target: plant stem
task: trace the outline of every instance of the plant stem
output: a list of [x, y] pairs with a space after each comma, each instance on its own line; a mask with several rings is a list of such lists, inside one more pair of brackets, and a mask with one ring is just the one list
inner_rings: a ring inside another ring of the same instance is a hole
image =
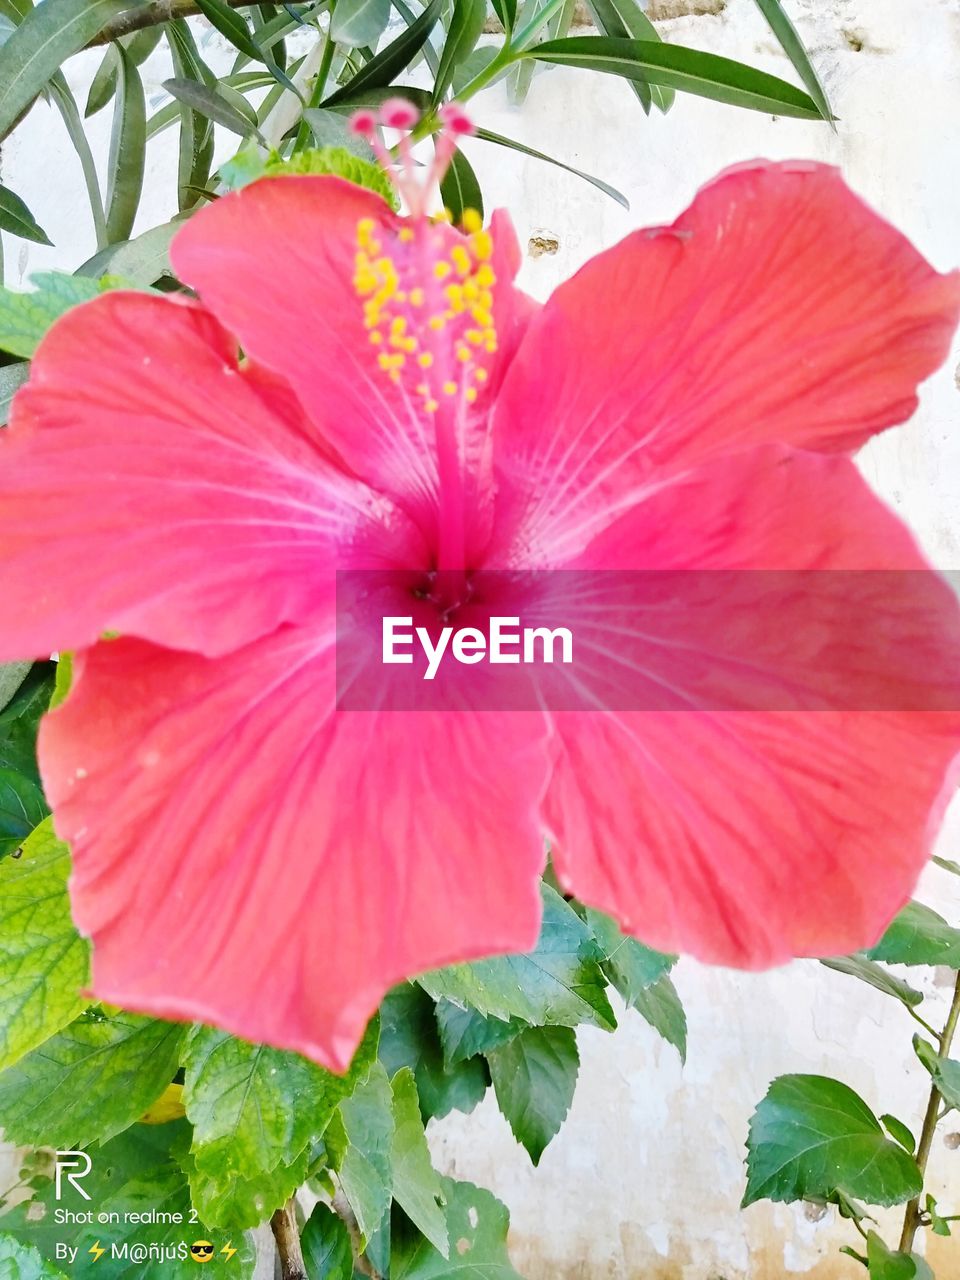
[[[122, 14], [107, 24], [87, 47], [103, 45], [139, 30], [176, 19], [199, 15], [201, 11], [193, 0], [153, 0], [152, 3]], [[223, 0], [231, 8], [252, 7], [252, 0]]]
[[274, 1237], [281, 1266], [281, 1273], [283, 1280], [308, 1280], [302, 1253], [296, 1215], [296, 1203], [294, 1197], [274, 1213], [270, 1221], [271, 1229]]
[[[308, 103], [309, 109], [318, 107], [324, 96], [337, 44], [332, 37], [332, 29], [335, 7], [335, 0], [330, 0], [328, 26], [325, 34], [321, 60]], [[310, 140], [312, 130], [302, 117], [293, 149], [294, 153], [303, 149]]]
[[[941, 1095], [935, 1083], [931, 1088], [915, 1159], [921, 1174], [925, 1174], [928, 1161], [939, 1118]], [[958, 972], [950, 1011], [943, 1029], [939, 1036], [939, 1056], [946, 1056], [950, 1051], [960, 1018], [960, 972]], [[912, 1252], [914, 1241], [921, 1222], [920, 1196], [916, 1196], [906, 1207], [899, 1249], [906, 1253]]]
[[363, 1251], [363, 1242], [362, 1233], [356, 1218], [350, 1206], [342, 1192], [338, 1192], [332, 1199], [331, 1208], [346, 1226], [350, 1238], [354, 1259], [354, 1263], [357, 1274], [369, 1277], [373, 1280], [381, 1280], [379, 1274], [374, 1268]]

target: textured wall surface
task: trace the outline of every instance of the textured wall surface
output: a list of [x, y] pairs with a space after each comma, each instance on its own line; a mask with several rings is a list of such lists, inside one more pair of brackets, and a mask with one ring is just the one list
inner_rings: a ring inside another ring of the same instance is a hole
[[[690, 1016], [690, 1051], [686, 1066], [633, 1014], [613, 1038], [588, 1029], [581, 1034], [582, 1078], [567, 1125], [534, 1171], [490, 1099], [469, 1117], [450, 1118], [434, 1129], [435, 1157], [445, 1169], [493, 1188], [511, 1206], [514, 1263], [531, 1280], [776, 1280], [794, 1276], [836, 1280], [864, 1273], [836, 1249], [854, 1238], [831, 1210], [817, 1219], [801, 1209], [761, 1205], [739, 1212], [748, 1115], [775, 1075], [792, 1071], [826, 1072], [848, 1081], [877, 1112], [892, 1111], [918, 1126], [925, 1098], [924, 1077], [909, 1047], [913, 1024], [899, 1004], [810, 962], [765, 975], [741, 975], [681, 962], [675, 979]], [[840, 121], [835, 134], [822, 125], [775, 119], [681, 98], [669, 116], [645, 120], [628, 88], [619, 81], [558, 69], [537, 76], [524, 107], [514, 110], [498, 87], [474, 104], [479, 121], [610, 180], [631, 197], [630, 213], [560, 170], [476, 142], [469, 149], [491, 203], [509, 205], [529, 254], [521, 280], [537, 296], [636, 225], [672, 220], [701, 183], [726, 164], [761, 156], [825, 158], [841, 166], [852, 186], [905, 231], [941, 269], [960, 264], [960, 0], [786, 0], [824, 78]], [[927, 386], [917, 419], [865, 450], [862, 467], [879, 492], [909, 521], [935, 562], [960, 569], [960, 394], [953, 379], [960, 352]], [[92, 252], [79, 175], [57, 119], [41, 107], [3, 150], [2, 175], [31, 205], [59, 248], [8, 247], [8, 283], [47, 265], [73, 267]], [[788, 77], [792, 72], [749, 0], [649, 0], [666, 38], [746, 60]], [[143, 230], [169, 216], [175, 152], [172, 133], [150, 152]], [[947, 1121], [933, 1151], [931, 1188], [956, 1211], [960, 1206], [960, 1123]], [[960, 882], [933, 868], [922, 883], [922, 899], [960, 923]], [[933, 1240], [929, 1255], [941, 1280], [960, 1276], [960, 1242]], [[927, 1018], [938, 1024], [945, 1014], [950, 977], [945, 971], [929, 980]], [[960, 815], [955, 806], [940, 845], [945, 856], [960, 857]], [[83, 57], [71, 64], [71, 80], [83, 92], [97, 62]], [[167, 69], [149, 64], [153, 101]], [[109, 122], [98, 120], [103, 150]]]

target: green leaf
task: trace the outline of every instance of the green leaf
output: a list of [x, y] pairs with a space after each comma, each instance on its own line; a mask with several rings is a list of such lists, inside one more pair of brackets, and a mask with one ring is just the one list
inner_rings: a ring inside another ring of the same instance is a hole
[[[303, 119], [310, 127], [319, 149], [333, 148], [346, 150], [358, 158], [371, 163], [375, 163], [375, 155], [369, 143], [352, 131], [348, 119], [342, 114], [336, 111], [319, 108], [309, 108], [303, 112]], [[296, 155], [290, 159], [296, 159]]]
[[[79, 1251], [69, 1270], [72, 1280], [197, 1280], [198, 1268], [189, 1256], [188, 1244], [199, 1236], [213, 1239], [217, 1249], [231, 1241], [238, 1253], [223, 1270], [238, 1280], [252, 1280], [255, 1255], [250, 1240], [237, 1235], [212, 1238], [192, 1214], [189, 1187], [181, 1164], [189, 1162], [190, 1129], [185, 1120], [159, 1125], [134, 1125], [91, 1153], [92, 1168], [81, 1184], [91, 1197], [89, 1204], [71, 1189], [64, 1188], [62, 1206], [76, 1212], [94, 1208], [93, 1223], [65, 1226], [54, 1218], [59, 1207], [52, 1176], [34, 1178], [35, 1198], [12, 1209], [3, 1219], [4, 1229], [36, 1246], [45, 1259], [55, 1260], [57, 1244], [67, 1239]], [[129, 1254], [134, 1241], [153, 1248], [144, 1260]], [[147, 1214], [180, 1215], [180, 1221], [150, 1223]], [[95, 1221], [99, 1211], [115, 1213], [119, 1220], [105, 1226]], [[99, 1260], [89, 1251], [97, 1240], [112, 1252]]]
[[443, 1117], [453, 1110], [471, 1112], [486, 1092], [489, 1082], [486, 1065], [480, 1056], [446, 1064], [438, 1032], [433, 1000], [417, 985], [406, 984], [392, 990], [381, 1006], [381, 1026], [380, 1057], [391, 1077], [404, 1066], [412, 1068], [416, 1080], [423, 1119]]
[[950, 1237], [952, 1233], [950, 1221], [943, 1217], [938, 1211], [937, 1201], [932, 1194], [927, 1193], [925, 1200], [925, 1209], [930, 1221], [930, 1228], [934, 1234], [943, 1237]]
[[910, 902], [894, 919], [877, 945], [865, 953], [871, 960], [909, 965], [946, 965], [960, 970], [960, 930], [953, 928], [937, 913], [917, 902]]
[[377, 1063], [350, 1096], [341, 1102], [337, 1117], [330, 1129], [330, 1146], [337, 1150], [336, 1170], [343, 1191], [355, 1215], [364, 1241], [369, 1241], [380, 1226], [388, 1212], [394, 1188], [392, 1159], [395, 1125], [393, 1106], [394, 1101], [389, 1079], [382, 1065]]
[[525, 1148], [533, 1164], [538, 1165], [543, 1152], [560, 1128], [572, 1104], [579, 1068], [579, 1056], [574, 1031], [565, 1027], [533, 1027], [524, 1031], [504, 1046], [486, 1053], [498, 1104], [515, 1137]]
[[441, 1185], [446, 1204], [448, 1236], [452, 1244], [449, 1261], [410, 1224], [399, 1215], [395, 1216], [390, 1262], [390, 1280], [523, 1280], [510, 1263], [506, 1244], [509, 1227], [509, 1214], [505, 1206], [489, 1192], [469, 1183], [442, 1177]]
[[242, 16], [220, 0], [196, 0], [197, 6], [210, 23], [237, 49], [257, 61], [261, 61], [261, 50], [252, 38], [250, 29]]
[[[23, 200], [8, 188], [0, 183], [0, 229], [21, 238], [47, 245], [52, 243], [47, 235], [38, 224]], [[46, 4], [52, 0], [45, 0]]]
[[25, 361], [0, 366], [0, 425], [5, 425], [9, 418], [12, 401], [15, 394], [25, 383], [29, 376], [29, 364]]
[[119, 66], [119, 53], [117, 44], [110, 44], [90, 85], [84, 111], [84, 117], [88, 118], [100, 111], [111, 101], [115, 93]]
[[723, 57], [681, 46], [648, 41], [597, 36], [576, 36], [540, 44], [514, 54], [514, 59], [533, 58], [553, 64], [569, 66], [617, 75], [632, 81], [654, 83], [739, 107], [798, 118], [820, 118], [820, 111], [808, 94], [777, 77]]
[[960, 863], [936, 855], [932, 857], [931, 861], [942, 869], [946, 870], [955, 875], [960, 876]]
[[40, 719], [47, 709], [53, 681], [53, 665], [49, 663], [36, 663], [0, 713], [0, 858], [16, 851], [47, 815], [49, 811], [43, 792], [36, 759], [36, 739]]
[[179, 1054], [185, 1031], [182, 1026], [125, 1013], [110, 1017], [91, 1010], [0, 1074], [0, 1125], [8, 1139], [20, 1144], [69, 1149], [106, 1141], [138, 1120], [170, 1083], [179, 1066]]
[[687, 1026], [685, 1012], [673, 982], [668, 976], [664, 976], [656, 983], [636, 995], [631, 1005], [661, 1037], [676, 1048], [683, 1063], [686, 1059], [687, 1039]]
[[67, 59], [87, 44], [110, 19], [127, 10], [138, 8], [144, 0], [45, 0], [29, 12], [17, 29], [0, 49], [0, 140], [7, 135], [22, 114]]
[[309, 1145], [319, 1140], [339, 1103], [369, 1070], [377, 1050], [377, 1024], [373, 1022], [346, 1076], [334, 1075], [297, 1054], [247, 1043], [214, 1028], [196, 1027], [189, 1036], [184, 1057], [184, 1104], [194, 1128], [192, 1185], [196, 1207], [207, 1224], [234, 1229], [256, 1226], [287, 1200], [305, 1176]]
[[486, 1017], [471, 1009], [464, 1009], [447, 1000], [440, 1000], [435, 1007], [435, 1014], [444, 1056], [444, 1062], [449, 1067], [504, 1044], [524, 1030], [526, 1024], [517, 1019], [506, 1021], [492, 1017]]
[[602, 969], [627, 1004], [632, 1005], [639, 994], [651, 987], [669, 972], [677, 962], [677, 956], [655, 951], [637, 940], [624, 934], [611, 916], [586, 906], [581, 913], [603, 952]]
[[885, 1137], [880, 1124], [865, 1102], [849, 1087], [833, 1079], [815, 1075], [786, 1075], [775, 1080], [752, 1116], [748, 1141], [747, 1186], [743, 1201], [744, 1207], [763, 1199], [790, 1202], [807, 1199], [828, 1200], [838, 1192], [877, 1205], [887, 1206], [905, 1202], [921, 1192], [922, 1179], [915, 1160], [899, 1145]]
[[787, 55], [824, 119], [832, 124], [834, 117], [824, 89], [804, 46], [779, 0], [754, 0]]
[[454, 0], [453, 11], [434, 84], [433, 99], [435, 106], [441, 102], [452, 82], [456, 69], [461, 66], [474, 50], [483, 31], [486, 15], [486, 0]]
[[19, 292], [0, 286], [0, 348], [15, 355], [26, 358], [32, 357], [45, 334], [54, 322], [74, 306], [99, 295], [102, 290], [100, 283], [86, 277], [71, 276], [55, 272], [35, 273], [30, 280], [36, 287], [32, 292]]
[[392, 1149], [393, 1195], [407, 1216], [436, 1249], [447, 1257], [449, 1248], [440, 1179], [432, 1164], [419, 1107], [419, 1098], [415, 1078], [411, 1069], [405, 1066], [392, 1079], [394, 1126]]
[[512, 33], [516, 20], [517, 0], [490, 0], [495, 12], [508, 36]]
[[461, 149], [457, 148], [453, 153], [449, 166], [440, 184], [441, 196], [445, 207], [450, 210], [454, 225], [461, 225], [466, 210], [473, 209], [483, 217], [483, 200], [480, 185], [472, 167]]
[[906, 1124], [891, 1114], [887, 1113], [880, 1116], [880, 1121], [892, 1137], [912, 1155], [916, 1149], [916, 1142], [913, 1134]]
[[63, 1280], [63, 1273], [44, 1260], [35, 1248], [19, 1241], [12, 1235], [0, 1234], [0, 1276], [5, 1280]]
[[333, 40], [350, 48], [366, 46], [375, 46], [389, 22], [391, 5], [389, 0], [338, 0], [331, 19], [330, 31]]
[[[326, 146], [318, 148], [306, 148], [296, 153], [286, 160], [274, 154], [268, 158], [264, 170], [265, 176], [277, 176], [303, 174], [331, 175], [341, 177], [381, 196], [388, 205], [396, 211], [400, 208], [395, 189], [384, 171], [378, 164], [359, 157], [344, 148], [337, 146]], [[304, 112], [305, 117], [317, 114], [312, 111]]]
[[32, 666], [30, 660], [20, 662], [12, 662], [0, 664], [0, 710], [6, 707], [24, 681]]
[[120, 276], [131, 285], [146, 287], [165, 277], [173, 277], [169, 257], [169, 246], [174, 236], [184, 223], [178, 218], [154, 228], [131, 240], [112, 245], [87, 260], [78, 270], [77, 275], [100, 277], [107, 275]]
[[[599, 31], [606, 36], [657, 42], [661, 39], [656, 28], [635, 0], [587, 0], [587, 6]], [[642, 80], [632, 81], [632, 86], [645, 112], [649, 113], [654, 101], [661, 111], [667, 111], [672, 104], [675, 96], [674, 90]]]
[[408, 66], [422, 49], [442, 12], [443, 0], [432, 0], [415, 21], [379, 52], [345, 85], [324, 100], [322, 106], [329, 107], [337, 103], [356, 102], [358, 96], [374, 89], [386, 88]]
[[931, 1075], [934, 1084], [949, 1107], [960, 1110], [960, 1062], [940, 1056], [935, 1048], [919, 1034], [913, 1037], [913, 1045], [918, 1058]]
[[353, 1256], [349, 1234], [344, 1223], [328, 1206], [321, 1202], [316, 1205], [301, 1234], [301, 1246], [308, 1276], [313, 1280], [354, 1280]]
[[614, 200], [624, 208], [629, 209], [629, 201], [622, 193], [602, 180], [515, 140], [509, 138], [484, 128], [477, 128], [474, 136], [479, 139], [493, 143], [554, 165], [584, 180]]
[[108, 244], [127, 240], [132, 230], [141, 195], [145, 168], [146, 126], [145, 95], [140, 75], [126, 51], [121, 48], [118, 83], [108, 164], [108, 183], [106, 199], [106, 223]]
[[510, 955], [434, 971], [418, 980], [435, 1000], [445, 998], [486, 1015], [506, 1020], [517, 1017], [532, 1025], [561, 1025], [573, 1027], [586, 1023], [613, 1030], [617, 1023], [606, 994], [606, 983], [599, 965], [604, 955], [589, 929], [576, 913], [552, 888], [542, 885], [543, 921], [536, 950], [526, 955]]
[[62, 72], [57, 72], [48, 83], [51, 99], [61, 115], [64, 125], [81, 167], [88, 198], [98, 249], [106, 244], [106, 229], [102, 195], [96, 166], [76, 101]]
[[213, 121], [244, 138], [251, 136], [260, 137], [256, 111], [241, 94], [221, 82], [214, 87], [187, 78], [172, 78], [163, 82], [163, 87], [178, 100]]
[[[172, 119], [180, 117], [178, 168], [178, 202], [181, 212], [189, 210], [201, 200], [199, 192], [208, 181], [214, 154], [214, 122], [201, 113], [174, 99]], [[216, 78], [200, 56], [190, 28], [184, 20], [177, 20], [167, 24], [168, 38], [176, 77], [202, 84], [211, 89], [217, 84]], [[148, 126], [148, 137], [157, 126], [158, 117], [154, 117]]]
[[867, 1256], [870, 1280], [935, 1280], [934, 1274], [927, 1263], [917, 1255], [890, 1250], [876, 1232], [871, 1230], [868, 1234], [867, 1243]]
[[923, 994], [888, 972], [875, 962], [860, 955], [852, 955], [821, 960], [820, 963], [829, 969], [857, 978], [885, 994], [890, 995], [911, 1009], [923, 1001]]

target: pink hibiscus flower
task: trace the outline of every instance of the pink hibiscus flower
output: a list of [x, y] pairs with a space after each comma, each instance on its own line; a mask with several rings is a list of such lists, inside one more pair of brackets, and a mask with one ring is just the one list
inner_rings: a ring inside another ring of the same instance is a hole
[[[425, 610], [438, 569], [449, 584], [433, 607], [454, 613], [473, 573], [485, 569], [850, 570], [850, 627], [818, 641], [837, 678], [857, 685], [865, 655], [852, 640], [861, 621], [888, 606], [896, 621], [872, 671], [893, 692], [960, 653], [959, 610], [902, 525], [863, 483], [848, 453], [914, 411], [917, 385], [944, 360], [960, 308], [960, 277], [939, 275], [827, 167], [791, 163], [742, 166], [711, 183], [672, 227], [640, 231], [591, 261], [540, 308], [512, 284], [520, 258], [508, 218], [495, 213], [488, 230], [395, 216], [377, 196], [331, 177], [265, 179], [198, 212], [174, 240], [173, 266], [201, 300], [114, 291], [67, 314], [43, 342], [0, 445], [1, 659], [76, 649], [74, 690], [41, 727], [40, 762], [59, 834], [72, 845], [74, 916], [94, 943], [94, 991], [104, 1000], [169, 1017], [202, 1019], [343, 1068], [386, 988], [429, 967], [534, 945], [546, 837], [562, 882], [653, 946], [747, 968], [869, 944], [911, 891], [939, 819], [960, 740], [958, 715], [902, 706], [857, 710], [345, 711], [336, 704], [336, 570], [399, 572]], [[751, 660], [762, 666], [799, 622], [786, 605], [779, 629], [746, 627]], [[689, 674], [666, 629], [654, 647], [675, 686]], [[883, 604], [871, 584], [874, 569], [900, 570]]]

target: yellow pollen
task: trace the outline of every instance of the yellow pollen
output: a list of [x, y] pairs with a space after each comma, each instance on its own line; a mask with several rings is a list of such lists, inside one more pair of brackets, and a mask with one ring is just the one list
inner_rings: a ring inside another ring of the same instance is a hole
[[472, 355], [468, 347], [458, 343], [456, 350], [456, 357], [459, 362], [466, 363], [472, 359]]
[[414, 234], [413, 230], [407, 227], [405, 227], [400, 229], [398, 239], [404, 243], [411, 243], [414, 239]]
[[482, 384], [486, 382], [488, 378], [487, 370], [483, 368], [478, 368], [474, 374], [475, 381]]
[[474, 387], [468, 387], [465, 393], [465, 397], [468, 403], [472, 404], [476, 402], [478, 395], [477, 389]]
[[452, 381], [445, 381], [442, 389], [445, 395], [452, 396], [457, 393], [458, 387], [456, 383]]
[[412, 306], [418, 307], [423, 305], [425, 297], [423, 288], [416, 287], [409, 291], [409, 301]]
[[463, 245], [455, 245], [451, 252], [451, 260], [457, 272], [460, 276], [465, 277], [470, 274], [472, 267], [471, 257]]
[[442, 280], [451, 274], [452, 268], [449, 262], [443, 261], [439, 261], [434, 266], [434, 275], [437, 280]]
[[439, 406], [437, 401], [431, 398], [426, 401], [424, 407], [426, 411], [431, 414], [435, 413]]
[[477, 210], [472, 208], [467, 208], [463, 210], [462, 219], [462, 226], [464, 231], [469, 234], [479, 232], [482, 228], [482, 220], [481, 216]]
[[432, 366], [434, 359], [433, 355], [429, 352], [422, 352], [416, 359], [421, 368], [429, 368]]
[[446, 322], [445, 316], [441, 315], [435, 315], [430, 318], [428, 322], [430, 329], [436, 331], [442, 330], [445, 326]]

